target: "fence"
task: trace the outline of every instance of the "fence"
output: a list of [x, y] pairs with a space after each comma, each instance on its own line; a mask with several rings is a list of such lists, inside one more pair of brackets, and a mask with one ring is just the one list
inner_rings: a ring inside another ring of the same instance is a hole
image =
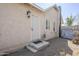
[[61, 29], [70, 29], [74, 31], [74, 30], [78, 30], [79, 32], [79, 25], [75, 25], [73, 26], [61, 26]]
[[79, 31], [79, 25], [74, 25], [76, 26], [62, 26], [61, 28], [62, 34], [60, 35], [64, 38], [67, 38], [72, 39], [74, 36], [74, 31]]

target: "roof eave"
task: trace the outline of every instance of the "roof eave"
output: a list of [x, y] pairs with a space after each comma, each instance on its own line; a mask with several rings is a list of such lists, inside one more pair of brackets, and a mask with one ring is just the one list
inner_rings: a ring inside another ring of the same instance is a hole
[[30, 3], [30, 4], [38, 9], [43, 12], [44, 12], [46, 11], [34, 3]]
[[55, 8], [58, 12], [59, 10], [59, 9], [55, 3], [54, 5], [49, 7], [46, 9], [44, 9], [34, 3], [28, 3], [31, 5], [43, 12], [47, 12], [45, 11], [52, 9], [50, 8]]
[[55, 3], [53, 6], [51, 6], [44, 11], [46, 11], [51, 9], [52, 8], [53, 8], [58, 11], [59, 11], [59, 9]]

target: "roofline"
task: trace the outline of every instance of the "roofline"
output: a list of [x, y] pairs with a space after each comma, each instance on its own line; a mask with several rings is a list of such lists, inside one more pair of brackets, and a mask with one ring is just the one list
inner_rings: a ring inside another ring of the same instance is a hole
[[50, 10], [52, 8], [57, 8], [55, 9], [59, 10], [59, 8], [55, 3], [54, 5], [49, 7], [44, 11]]
[[39, 6], [34, 3], [28, 3], [31, 5], [35, 7], [41, 11], [43, 11], [44, 13], [45, 10]]
[[44, 12], [52, 8], [57, 7], [55, 8], [59, 9], [56, 4], [55, 4], [51, 6], [46, 9], [44, 9], [34, 3], [28, 3], [31, 5], [35, 7], [41, 11]]

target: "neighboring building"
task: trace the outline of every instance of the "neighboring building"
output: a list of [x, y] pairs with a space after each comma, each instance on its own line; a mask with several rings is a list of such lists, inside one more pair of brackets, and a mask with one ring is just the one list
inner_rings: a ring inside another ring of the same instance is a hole
[[27, 46], [29, 42], [39, 39], [42, 39], [44, 36], [45, 40], [46, 40], [57, 37], [59, 37], [59, 26], [60, 20], [59, 18], [60, 16], [58, 7], [56, 6], [51, 7], [46, 10], [41, 9], [41, 8], [34, 4], [25, 3], [23, 4], [12, 4], [8, 3], [10, 4], [4, 3], [6, 4], [1, 3], [3, 4], [0, 4], [0, 53], [3, 53], [12, 52], [16, 50], [25, 46], [26, 44]]

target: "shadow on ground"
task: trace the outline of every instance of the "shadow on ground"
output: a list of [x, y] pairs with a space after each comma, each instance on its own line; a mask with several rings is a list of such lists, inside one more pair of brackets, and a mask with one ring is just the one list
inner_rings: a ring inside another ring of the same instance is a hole
[[23, 48], [13, 53], [6, 55], [9, 56], [59, 56], [72, 55], [73, 51], [68, 47], [68, 40], [67, 39], [63, 39], [59, 38], [57, 39], [53, 39], [49, 40], [50, 44], [49, 46], [35, 53], [33, 53], [27, 49], [25, 49]]

